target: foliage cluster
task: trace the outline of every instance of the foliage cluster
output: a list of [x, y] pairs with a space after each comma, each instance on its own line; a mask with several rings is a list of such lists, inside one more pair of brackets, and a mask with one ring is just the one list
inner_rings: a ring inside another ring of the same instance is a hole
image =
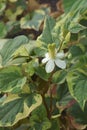
[[[30, 4], [31, 0], [0, 0], [0, 56], [0, 130], [83, 130], [87, 129], [87, 66], [87, 0], [63, 0], [62, 5], [64, 9], [64, 13], [60, 16], [55, 19], [50, 16], [50, 8], [46, 6], [40, 6], [35, 0], [33, 4]], [[50, 57], [46, 57], [48, 53]], [[43, 23], [44, 20], [44, 26], [42, 29]], [[44, 63], [41, 61], [46, 60]]]

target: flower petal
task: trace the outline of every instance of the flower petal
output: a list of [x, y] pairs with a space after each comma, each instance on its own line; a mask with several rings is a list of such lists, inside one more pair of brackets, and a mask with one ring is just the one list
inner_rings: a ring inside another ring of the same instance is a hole
[[64, 69], [66, 68], [66, 62], [63, 60], [57, 59], [56, 58], [55, 63], [59, 68]]
[[50, 58], [49, 55], [49, 53], [46, 53], [45, 56], [46, 58]]
[[42, 61], [42, 63], [46, 63], [49, 59], [47, 58], [43, 58]]
[[55, 60], [49, 60], [46, 65], [45, 68], [47, 73], [48, 73], [52, 72], [55, 66], [54, 61]]
[[64, 52], [60, 52], [58, 53], [57, 53], [56, 57], [60, 59], [63, 58], [64, 58]]
[[50, 61], [49, 53], [46, 53], [45, 56], [46, 57], [42, 59], [42, 63], [46, 63], [49, 59]]

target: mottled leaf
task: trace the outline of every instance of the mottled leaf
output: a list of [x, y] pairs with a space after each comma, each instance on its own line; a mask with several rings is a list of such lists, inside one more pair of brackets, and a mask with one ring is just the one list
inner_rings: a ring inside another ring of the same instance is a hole
[[44, 80], [48, 81], [47, 80], [49, 79], [50, 75], [51, 74], [47, 74], [44, 68], [40, 66], [39, 66], [35, 68], [35, 72], [38, 76]]
[[4, 38], [6, 36], [7, 32], [7, 30], [5, 24], [2, 22], [0, 22], [0, 38]]
[[37, 41], [39, 42], [40, 41], [46, 46], [48, 45], [46, 44], [54, 43], [53, 37], [52, 36], [52, 32], [53, 28], [55, 25], [55, 20], [52, 18], [48, 16], [45, 20], [44, 24], [44, 28], [42, 34], [38, 37]]
[[73, 99], [69, 92], [67, 85], [68, 84], [63, 84], [62, 86], [58, 86], [57, 91], [57, 107], [61, 108], [61, 110], [68, 107], [69, 103], [72, 102]]
[[70, 32], [73, 33], [77, 33], [82, 30], [86, 29], [87, 28], [77, 23], [72, 23], [74, 24], [70, 24], [69, 29]]
[[22, 89], [26, 82], [26, 77], [23, 76], [22, 73], [21, 69], [18, 67], [14, 66], [10, 66], [10, 67], [2, 69], [1, 71], [0, 69], [0, 91], [3, 92], [7, 92], [16, 93], [21, 92]]
[[87, 125], [87, 102], [84, 108], [84, 111], [81, 109], [78, 103], [75, 103], [72, 107], [67, 110], [69, 111], [67, 111], [70, 116], [71, 116], [74, 121], [80, 124]]
[[45, 12], [42, 10], [36, 10], [33, 15], [31, 19], [30, 20], [30, 16], [28, 15], [21, 19], [21, 23], [19, 24], [21, 24], [21, 28], [26, 29], [31, 29], [32, 28], [38, 31], [41, 24], [45, 16]]
[[58, 70], [60, 71], [56, 71], [53, 75], [52, 80], [54, 83], [61, 84], [65, 81], [67, 73], [67, 71], [63, 70]]
[[4, 103], [0, 105], [0, 126], [2, 127], [11, 126], [18, 122], [18, 121], [27, 117], [28, 115], [29, 117], [29, 114], [41, 104], [42, 100], [41, 96], [38, 94], [20, 94], [19, 96], [17, 95], [9, 95], [5, 102]]
[[2, 57], [2, 66], [5, 66], [9, 64], [9, 62], [12, 58], [13, 53], [22, 45], [27, 43], [28, 41], [27, 37], [22, 35], [23, 36], [18, 36], [13, 39], [8, 40], [4, 45], [0, 51], [0, 53]]
[[78, 102], [81, 108], [84, 109], [85, 103], [87, 99], [87, 68], [83, 68], [85, 69], [81, 69], [70, 71], [70, 73], [68, 73], [67, 80], [68, 85], [69, 89], [69, 90], [71, 94]]
[[51, 126], [51, 124], [48, 118], [47, 119], [47, 115], [45, 107], [42, 105], [40, 106], [35, 110], [33, 111], [30, 119], [31, 128], [35, 128], [35, 130], [39, 130], [37, 129], [42, 130], [48, 130]]
[[60, 124], [58, 119], [53, 119], [52, 121], [51, 119], [51, 124], [52, 122], [50, 130], [60, 130]]

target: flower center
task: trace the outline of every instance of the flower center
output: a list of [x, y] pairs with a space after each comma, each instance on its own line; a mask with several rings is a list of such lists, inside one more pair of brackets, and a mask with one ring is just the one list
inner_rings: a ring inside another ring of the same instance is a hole
[[48, 47], [48, 51], [51, 58], [54, 59], [56, 55], [56, 51], [55, 50], [56, 46], [55, 43], [51, 43], [53, 44], [49, 44]]

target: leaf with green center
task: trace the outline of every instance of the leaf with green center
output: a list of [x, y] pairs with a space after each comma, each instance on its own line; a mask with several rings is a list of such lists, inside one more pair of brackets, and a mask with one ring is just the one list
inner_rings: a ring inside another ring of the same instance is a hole
[[58, 119], [55, 119], [51, 120], [51, 122], [52, 124], [51, 125], [53, 126], [51, 126], [50, 130], [60, 130], [60, 124]]
[[7, 16], [10, 21], [16, 21], [17, 16], [22, 14], [23, 10], [21, 6], [17, 7], [16, 6], [15, 12], [10, 9], [7, 9], [5, 14], [6, 16], [6, 18]]
[[86, 54], [79, 57], [79, 64], [80, 66], [87, 65], [87, 55]]
[[[4, 128], [0, 127], [0, 130], [11, 130], [11, 128], [7, 128], [3, 127]], [[15, 130], [14, 128], [13, 130]]]
[[[81, 108], [84, 109], [85, 103], [87, 99], [87, 68], [83, 68], [85, 69], [81, 69], [70, 71], [70, 73], [68, 73], [67, 77], [67, 81], [69, 89], [69, 90], [71, 94], [78, 102]], [[82, 93], [83, 91], [83, 95]]]
[[73, 23], [71, 23], [69, 27], [70, 28], [68, 28], [71, 33], [77, 33], [82, 30], [86, 29], [86, 27], [81, 25], [82, 24], [76, 23], [71, 24]]
[[54, 43], [53, 36], [52, 35], [52, 31], [55, 25], [55, 20], [53, 18], [49, 17], [48, 16], [45, 20], [44, 26], [43, 33], [38, 37], [37, 42], [41, 42], [47, 47], [48, 44], [50, 43]]
[[6, 1], [0, 0], [0, 15], [2, 15], [6, 7]]
[[28, 41], [27, 37], [22, 35], [22, 36], [15, 37], [14, 39], [10, 39], [5, 43], [0, 51], [0, 53], [2, 57], [2, 66], [6, 66], [10, 63], [8, 62], [12, 60], [13, 53], [22, 45], [27, 43]]
[[21, 24], [21, 28], [26, 29], [31, 29], [32, 28], [38, 31], [42, 22], [43, 21], [45, 16], [45, 12], [42, 10], [36, 10], [33, 15], [32, 19], [31, 20], [29, 15], [28, 17], [28, 15], [21, 19], [21, 23], [19, 24]]
[[76, 0], [71, 1], [69, 0], [63, 0], [64, 11], [67, 12], [69, 12], [71, 8], [76, 1]]
[[83, 125], [87, 125], [87, 102], [84, 108], [84, 110], [83, 112], [78, 103], [75, 103], [72, 107], [67, 110], [69, 116], [70, 115], [74, 121], [78, 123]]
[[35, 54], [39, 57], [44, 57], [44, 56], [47, 52], [47, 50], [43, 48], [39, 47], [38, 47], [34, 49]]
[[[17, 7], [21, 6], [22, 9], [26, 9], [27, 8], [27, 4], [26, 4], [25, 0], [15, 0], [16, 1], [15, 4], [16, 8]], [[14, 0], [10, 0], [12, 1]]]
[[9, 0], [9, 1], [14, 3], [15, 2], [18, 0]]
[[69, 92], [67, 85], [68, 84], [61, 84], [63, 85], [58, 85], [57, 92], [57, 105], [56, 103], [57, 106], [60, 110], [61, 111], [68, 107], [70, 104], [71, 103], [73, 103], [73, 99]]
[[40, 66], [36, 67], [35, 68], [35, 73], [42, 79], [46, 81], [48, 81], [49, 77], [50, 79], [50, 74], [47, 74], [44, 68]]
[[[69, 12], [73, 11], [72, 12], [74, 11], [78, 12], [78, 10], [83, 10], [81, 12], [85, 12], [83, 11], [87, 9], [87, 1], [85, 0], [81, 1], [83, 0], [76, 0], [78, 1], [74, 0], [73, 1], [67, 0], [63, 0], [63, 4], [65, 12], [67, 12], [65, 13]], [[83, 8], [84, 8], [84, 9], [83, 9]]]
[[34, 51], [36, 47], [36, 41], [34, 40], [29, 40], [29, 43], [25, 45], [25, 47], [29, 55], [35, 54], [34, 53]]
[[7, 97], [7, 95], [5, 94], [1, 97], [0, 98], [0, 105]]
[[0, 22], [0, 38], [2, 38], [6, 36], [7, 32], [7, 30], [5, 24], [2, 22]]
[[33, 60], [24, 65], [25, 72], [26, 72], [28, 76], [33, 76], [34, 72], [35, 72], [34, 67], [37, 67], [38, 65], [38, 59], [33, 59]]
[[80, 48], [81, 47], [77, 45], [73, 45], [69, 50], [73, 58], [78, 57], [84, 54], [84, 51]]
[[[80, 24], [80, 20], [83, 18], [84, 20], [86, 16], [83, 15], [86, 15], [87, 7], [87, 1], [85, 0], [78, 0], [74, 2], [67, 0], [63, 0], [63, 4], [67, 4], [65, 8], [65, 13], [60, 17], [59, 17], [53, 30], [53, 33], [55, 37], [56, 41], [58, 41], [60, 43], [64, 41], [67, 34], [67, 33], [71, 31], [72, 32], [77, 33], [81, 30], [86, 30], [86, 26], [85, 28], [84, 26]], [[62, 48], [65, 48], [65, 45], [62, 44]], [[69, 6], [67, 6], [69, 3], [70, 7], [68, 9], [67, 7]], [[69, 12], [66, 10], [70, 10]], [[67, 3], [65, 2], [68, 1]]]
[[30, 119], [31, 128], [35, 128], [35, 130], [48, 130], [51, 126], [51, 124], [48, 118], [47, 119], [47, 115], [45, 107], [42, 105], [40, 105], [37, 109], [32, 112]]
[[10, 67], [2, 69], [1, 71], [0, 69], [0, 91], [2, 92], [6, 92], [17, 93], [21, 92], [22, 89], [26, 82], [26, 77], [23, 76], [22, 73], [21, 69], [18, 67], [14, 66], [10, 66]]
[[21, 57], [23, 56], [28, 57], [29, 55], [27, 50], [25, 46], [23, 45], [19, 47], [13, 54], [14, 57], [22, 56]]
[[42, 103], [42, 99], [40, 95], [38, 94], [21, 94], [19, 95], [8, 95], [7, 99], [0, 105], [0, 126], [3, 127], [11, 126], [15, 124], [20, 120], [25, 118], [35, 109]]
[[67, 71], [63, 70], [58, 70], [60, 71], [56, 71], [53, 75], [52, 79], [53, 83], [56, 83], [61, 84], [65, 81], [67, 73]]
[[5, 43], [6, 44], [8, 40], [8, 39], [0, 39], [0, 52], [1, 50]]

